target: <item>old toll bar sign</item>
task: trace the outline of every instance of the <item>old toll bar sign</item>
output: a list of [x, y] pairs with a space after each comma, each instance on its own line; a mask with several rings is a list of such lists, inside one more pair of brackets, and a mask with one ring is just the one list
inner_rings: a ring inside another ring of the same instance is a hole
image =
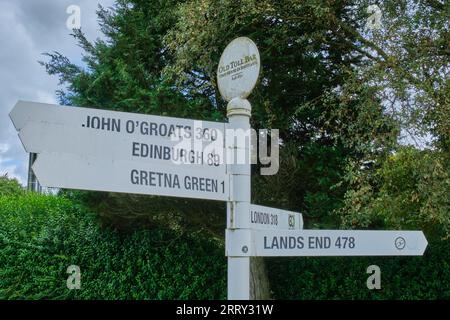
[[219, 90], [223, 98], [227, 101], [237, 97], [243, 98], [247, 98], [253, 89], [258, 79], [260, 70], [260, 59], [259, 52], [254, 42], [248, 38], [244, 37], [239, 37], [231, 42], [225, 49], [220, 59], [217, 74], [217, 78]]

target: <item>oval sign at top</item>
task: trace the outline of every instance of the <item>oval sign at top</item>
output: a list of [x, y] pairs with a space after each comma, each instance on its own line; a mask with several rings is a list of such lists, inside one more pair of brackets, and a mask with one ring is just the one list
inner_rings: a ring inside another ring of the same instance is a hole
[[255, 86], [259, 76], [260, 68], [260, 57], [258, 49], [255, 43], [250, 39], [246, 37], [239, 37], [230, 42], [225, 49], [220, 59], [217, 74], [217, 79], [219, 90], [222, 96], [227, 102], [234, 98], [239, 97], [244, 99], [247, 98]]

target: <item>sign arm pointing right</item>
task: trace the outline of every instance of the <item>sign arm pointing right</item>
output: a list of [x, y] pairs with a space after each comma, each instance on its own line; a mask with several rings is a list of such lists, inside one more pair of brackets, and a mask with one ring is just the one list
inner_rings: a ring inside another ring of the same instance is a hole
[[[233, 233], [227, 232], [226, 251], [228, 256], [418, 256], [423, 255], [428, 243], [422, 231], [391, 231], [359, 230], [263, 230], [239, 229]], [[241, 250], [246, 246], [248, 250]]]

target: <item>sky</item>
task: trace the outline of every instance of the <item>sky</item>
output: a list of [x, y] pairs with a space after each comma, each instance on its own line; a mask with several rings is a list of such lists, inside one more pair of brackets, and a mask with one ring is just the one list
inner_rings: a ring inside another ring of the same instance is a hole
[[43, 53], [57, 51], [66, 56], [74, 63], [81, 65], [81, 51], [74, 38], [70, 35], [73, 31], [67, 27], [78, 22], [73, 15], [77, 9], [72, 6], [78, 6], [80, 14], [80, 25], [82, 30], [91, 41], [102, 36], [98, 24], [96, 13], [99, 4], [105, 7], [113, 6], [114, 0], [0, 0], [0, 175], [8, 174], [8, 176], [17, 178], [22, 184], [26, 185], [28, 166], [28, 156], [23, 147], [9, 117], [9, 113], [19, 99], [45, 103], [58, 103], [56, 93], [58, 86], [58, 80], [56, 76], [49, 76], [37, 61], [46, 59]]

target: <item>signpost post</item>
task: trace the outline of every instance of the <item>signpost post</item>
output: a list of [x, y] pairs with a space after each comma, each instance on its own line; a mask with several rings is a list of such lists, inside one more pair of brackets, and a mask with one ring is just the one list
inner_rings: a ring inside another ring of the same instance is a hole
[[[245, 146], [239, 146], [236, 141], [227, 141], [227, 145], [236, 150], [243, 148], [246, 155], [244, 163], [238, 163], [233, 159], [229, 165], [231, 192], [231, 201], [227, 203], [227, 232], [232, 234], [241, 228], [250, 229], [250, 222], [248, 218], [250, 210], [251, 170], [250, 159], [250, 128], [251, 106], [247, 98], [256, 84], [260, 70], [260, 58], [258, 50], [253, 41], [245, 37], [241, 37], [232, 41], [225, 49], [220, 59], [217, 75], [218, 87], [223, 98], [228, 101], [227, 114], [229, 121], [229, 128], [233, 130], [240, 130], [248, 139]], [[228, 257], [228, 299], [250, 299], [250, 258], [243, 256], [238, 257]], [[236, 225], [235, 221], [239, 221], [239, 226]]]
[[[250, 286], [250, 257], [265, 256], [363, 256], [422, 255], [428, 243], [421, 231], [323, 230], [303, 230], [303, 216], [299, 213], [251, 204], [251, 157], [250, 153], [251, 143], [250, 125], [251, 105], [247, 99], [257, 82], [260, 70], [260, 55], [254, 42], [246, 37], [241, 37], [232, 41], [225, 49], [220, 59], [217, 74], [217, 80], [220, 93], [228, 103], [227, 108], [228, 124], [76, 107], [65, 107], [38, 103], [19, 101], [9, 115], [27, 152], [34, 155], [32, 168], [41, 186], [181, 197], [227, 201], [226, 255], [228, 259], [228, 299], [251, 299]], [[228, 130], [244, 136], [228, 135]], [[238, 156], [244, 154], [243, 160]]]

